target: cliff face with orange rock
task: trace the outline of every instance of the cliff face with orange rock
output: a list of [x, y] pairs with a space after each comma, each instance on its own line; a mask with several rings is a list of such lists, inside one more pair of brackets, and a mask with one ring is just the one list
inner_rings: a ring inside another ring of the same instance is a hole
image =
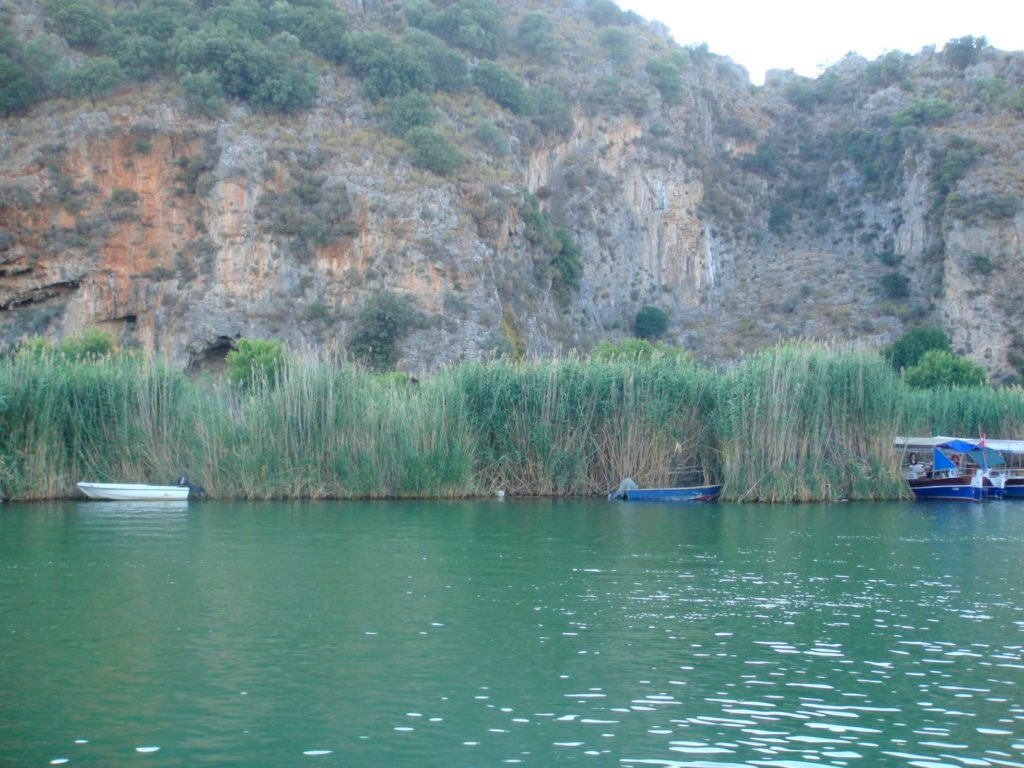
[[[401, 368], [415, 371], [517, 349], [540, 355], [585, 351], [602, 339], [622, 339], [641, 306], [658, 306], [669, 316], [668, 339], [712, 360], [728, 360], [784, 336], [866, 340], [882, 345], [916, 324], [944, 325], [958, 350], [981, 363], [1000, 381], [1019, 377], [1024, 360], [1021, 317], [1024, 148], [1024, 56], [986, 48], [970, 67], [955, 67], [933, 50], [902, 59], [902, 80], [888, 83], [872, 63], [850, 56], [816, 81], [777, 72], [757, 90], [729, 60], [706, 53], [689, 61], [682, 98], [666, 104], [642, 69], [621, 86], [643, 94], [645, 109], [609, 109], [592, 94], [605, 62], [563, 73], [576, 94], [571, 135], [561, 140], [526, 137], [517, 118], [481, 96], [440, 102], [444, 127], [468, 161], [461, 171], [442, 177], [417, 168], [342, 67], [322, 73], [317, 107], [298, 117], [268, 117], [236, 104], [221, 121], [191, 116], [176, 89], [165, 82], [123, 89], [101, 104], [49, 101], [3, 123], [0, 140], [0, 342], [10, 347], [33, 334], [56, 338], [99, 325], [112, 331], [120, 344], [165, 355], [183, 368], [213, 363], [239, 338], [285, 338], [291, 347], [345, 349], [362, 302], [382, 289], [401, 295], [427, 319], [403, 341]], [[521, 214], [531, 194], [553, 224], [568, 229], [579, 246], [583, 277], [568, 297], [554, 291]], [[486, 118], [508, 142], [503, 153], [479, 144], [472, 127]], [[1002, 82], [1000, 99], [983, 96]], [[643, 33], [665, 45], [656, 27]], [[928, 112], [940, 100], [950, 109]]]

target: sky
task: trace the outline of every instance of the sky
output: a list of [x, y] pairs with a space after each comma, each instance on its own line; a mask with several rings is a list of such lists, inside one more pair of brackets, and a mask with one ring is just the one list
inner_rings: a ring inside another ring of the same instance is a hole
[[870, 60], [893, 50], [914, 54], [930, 44], [939, 49], [949, 40], [965, 36], [986, 37], [990, 45], [1005, 50], [1024, 50], [1024, 2], [1017, 0], [846, 0], [840, 3], [815, 0], [617, 0], [620, 8], [631, 10], [648, 19], [664, 22], [679, 45], [706, 42], [713, 53], [725, 55], [747, 69], [754, 84], [762, 85], [766, 69], [793, 69], [799, 74], [813, 77], [852, 51]]

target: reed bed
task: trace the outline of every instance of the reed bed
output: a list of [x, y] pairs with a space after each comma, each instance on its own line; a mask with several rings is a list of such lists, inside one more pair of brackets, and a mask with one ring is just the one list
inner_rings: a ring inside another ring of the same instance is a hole
[[760, 352], [721, 372], [673, 357], [626, 361], [577, 360], [472, 363], [444, 369], [418, 382], [399, 377], [375, 375], [344, 361], [308, 355], [292, 359], [273, 377], [245, 390], [227, 381], [193, 380], [161, 361], [118, 355], [75, 362], [54, 353], [0, 357], [0, 497], [28, 500], [71, 496], [77, 480], [170, 482], [184, 472], [220, 498], [328, 498], [461, 497], [504, 491], [514, 495], [587, 495], [607, 493], [628, 475], [644, 487], [723, 481], [725, 499], [771, 502], [897, 498], [906, 494], [893, 438], [905, 434], [975, 435], [981, 426], [989, 437], [1020, 437], [1024, 431], [1024, 394], [1019, 388], [910, 391], [877, 353], [864, 348], [788, 342]]
[[781, 344], [752, 356], [730, 371], [723, 379], [718, 433], [721, 441], [723, 478], [727, 495], [738, 500], [774, 502], [851, 499], [899, 498], [904, 486], [893, 444], [903, 386], [894, 372], [875, 352], [859, 347], [831, 347], [803, 342]]
[[1017, 386], [993, 390], [989, 387], [908, 391], [902, 400], [903, 410], [902, 422], [906, 425], [904, 434], [923, 435], [942, 435], [972, 438], [979, 435], [979, 430], [984, 431], [988, 438], [1024, 439], [1024, 390]]
[[475, 472], [481, 490], [504, 490], [512, 494], [587, 495], [606, 493], [627, 475], [644, 485], [661, 485], [703, 477], [703, 468], [712, 469], [714, 455], [710, 443], [710, 417], [714, 411], [714, 376], [709, 370], [666, 357], [647, 361], [606, 362], [571, 360], [511, 364], [504, 362], [466, 365], [456, 371], [456, 383], [463, 395], [476, 444]]

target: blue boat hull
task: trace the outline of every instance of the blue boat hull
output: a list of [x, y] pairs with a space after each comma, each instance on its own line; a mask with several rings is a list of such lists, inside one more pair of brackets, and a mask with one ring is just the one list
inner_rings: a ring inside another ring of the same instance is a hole
[[911, 489], [917, 499], [926, 500], [945, 500], [982, 501], [985, 495], [985, 488], [961, 483], [952, 483], [950, 484], [932, 484], [919, 486], [911, 485]]
[[680, 502], [713, 501], [720, 495], [722, 485], [714, 485], [676, 488], [645, 488], [628, 490], [623, 493], [624, 500], [629, 501]]
[[1008, 499], [1024, 499], [1024, 482], [1022, 482], [1020, 478], [1016, 477], [1013, 479], [1008, 479], [1003, 490], [1003, 498]]

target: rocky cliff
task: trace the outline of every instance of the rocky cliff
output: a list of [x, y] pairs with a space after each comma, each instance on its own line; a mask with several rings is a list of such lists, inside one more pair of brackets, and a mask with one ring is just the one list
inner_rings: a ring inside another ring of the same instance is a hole
[[[499, 4], [510, 40], [494, 58], [530, 92], [564, 94], [565, 120], [551, 129], [543, 102], [532, 111], [497, 103], [484, 85], [429, 94], [437, 130], [459, 154], [461, 165], [440, 170], [418, 158], [388, 123], [388, 99], [374, 98], [356, 61], [318, 62], [315, 102], [307, 109], [278, 114], [229, 97], [221, 114], [202, 115], [171, 73], [125, 83], [101, 99], [48, 98], [2, 120], [0, 146], [0, 343], [10, 346], [33, 334], [56, 338], [97, 325], [111, 329], [121, 344], [164, 354], [185, 368], [214, 364], [237, 338], [285, 338], [291, 346], [347, 348], [361, 305], [383, 289], [404, 298], [425, 319], [403, 339], [400, 367], [416, 371], [495, 353], [562, 354], [630, 334], [633, 317], [643, 305], [663, 308], [670, 320], [667, 338], [710, 360], [728, 360], [780, 337], [865, 338], [882, 344], [915, 325], [942, 324], [960, 352], [983, 364], [1000, 381], [1014, 380], [1024, 372], [1024, 332], [1020, 332], [1024, 220], [1024, 54], [997, 51], [972, 38], [914, 55], [892, 54], [871, 63], [851, 55], [815, 80], [775, 72], [761, 89], [725, 57], [675, 46], [660, 27], [627, 14], [599, 17], [595, 1], [545, 4], [508, 0]], [[343, 5], [350, 35], [375, 33], [399, 39], [420, 4]], [[26, 45], [42, 34], [62, 45], [39, 6], [18, 2], [7, 22]], [[570, 234], [582, 273], [570, 280], [537, 232], [537, 222]], [[512, 32], [544, 15], [558, 52], [544, 64]], [[463, 50], [471, 71], [486, 58]]]

